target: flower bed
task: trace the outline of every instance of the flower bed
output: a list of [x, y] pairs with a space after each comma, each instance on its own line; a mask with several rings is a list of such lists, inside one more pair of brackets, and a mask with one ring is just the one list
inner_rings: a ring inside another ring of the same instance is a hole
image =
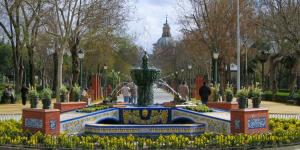
[[95, 106], [88, 107], [78, 110], [77, 111], [77, 112], [88, 113], [89, 113], [101, 110], [107, 109], [110, 107], [106, 105], [97, 105]]
[[100, 149], [182, 149], [221, 148], [223, 149], [228, 148], [253, 148], [272, 147], [283, 146], [289, 144], [299, 144], [300, 138], [300, 120], [290, 119], [270, 119], [270, 127], [271, 133], [247, 135], [243, 134], [235, 135], [228, 135], [205, 133], [199, 136], [190, 138], [190, 137], [172, 135], [166, 136], [160, 136], [157, 138], [144, 138], [131, 136], [123, 137], [95, 136], [68, 136], [64, 134], [57, 136], [44, 135], [39, 132], [32, 134], [22, 131], [20, 122], [10, 121], [0, 122], [0, 145], [22, 147], [20, 148], [26, 147], [41, 148], [45, 147], [55, 149], [67, 148], [86, 149], [91, 149], [95, 148]]
[[184, 108], [186, 109], [198, 112], [212, 112], [211, 108], [210, 110], [208, 106], [204, 105], [199, 105], [195, 106], [189, 106]]

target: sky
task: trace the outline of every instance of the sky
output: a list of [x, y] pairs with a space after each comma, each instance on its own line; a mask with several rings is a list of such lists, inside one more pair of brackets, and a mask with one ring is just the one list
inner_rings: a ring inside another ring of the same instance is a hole
[[135, 4], [135, 9], [132, 15], [134, 21], [128, 22], [129, 34], [135, 35], [136, 37], [135, 41], [137, 45], [142, 46], [147, 52], [152, 53], [153, 45], [161, 37], [162, 33], [162, 28], [167, 16], [169, 24], [171, 28], [171, 33], [172, 37], [176, 39], [180, 34], [179, 30], [180, 26], [177, 22], [177, 15], [176, 10], [177, 0], [136, 0], [134, 6]]

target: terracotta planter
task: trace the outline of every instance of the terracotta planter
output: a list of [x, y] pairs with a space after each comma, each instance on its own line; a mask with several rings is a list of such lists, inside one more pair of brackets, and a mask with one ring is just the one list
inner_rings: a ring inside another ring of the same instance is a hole
[[44, 99], [46, 98], [42, 99], [43, 109], [50, 109], [51, 101], [50, 99]]
[[226, 95], [226, 102], [232, 102], [233, 96], [234, 95]]
[[30, 104], [31, 108], [37, 108], [38, 98], [38, 96], [35, 97], [31, 99], [30, 100]]
[[248, 108], [248, 99], [245, 97], [239, 97], [238, 100], [239, 109], [243, 109]]
[[253, 108], [259, 108], [260, 107], [261, 99], [262, 98], [257, 97], [253, 97], [252, 100]]
[[60, 102], [65, 102], [66, 100], [66, 95], [60, 95]]
[[80, 102], [80, 95], [74, 95], [74, 101], [76, 102]]

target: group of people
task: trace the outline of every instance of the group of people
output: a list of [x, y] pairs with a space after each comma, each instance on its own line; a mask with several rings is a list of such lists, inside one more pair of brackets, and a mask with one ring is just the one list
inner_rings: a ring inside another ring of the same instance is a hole
[[[199, 90], [199, 94], [201, 98], [202, 104], [207, 104], [209, 96], [211, 95], [211, 91], [210, 87], [207, 86], [205, 81], [204, 83], [203, 81], [203, 85]], [[187, 101], [187, 100], [189, 96], [189, 88], [185, 81], [183, 81], [178, 87], [178, 92], [183, 100]]]
[[2, 94], [0, 103], [9, 103], [14, 104], [16, 101], [15, 93], [13, 88], [11, 87], [13, 86], [6, 86]]
[[125, 103], [136, 104], [137, 102], [137, 86], [133, 83], [135, 82], [128, 82], [130, 83], [125, 83], [123, 87], [120, 90], [123, 96], [124, 100]]

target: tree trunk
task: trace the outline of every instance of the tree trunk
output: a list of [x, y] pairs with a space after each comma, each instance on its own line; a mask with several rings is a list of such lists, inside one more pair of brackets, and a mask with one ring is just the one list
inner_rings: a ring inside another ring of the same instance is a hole
[[77, 54], [77, 50], [71, 50], [72, 54], [72, 75], [73, 73], [72, 77], [73, 75], [72, 81], [72, 85], [76, 85], [74, 84], [78, 83], [79, 78], [80, 68], [79, 66], [80, 64]]
[[296, 85], [297, 79], [297, 64], [295, 65], [294, 66], [291, 70], [291, 73], [289, 85], [289, 89], [290, 93], [292, 93]]
[[276, 73], [276, 63], [275, 65], [274, 60], [272, 57], [270, 60], [270, 66], [275, 66], [275, 67], [271, 67], [269, 68], [270, 76], [271, 83], [272, 95], [272, 100], [275, 100], [275, 95], [277, 92], [277, 81], [276, 77], [277, 79]]
[[57, 83], [56, 85], [57, 81], [57, 71], [58, 61], [57, 56], [58, 58], [57, 53], [56, 51], [53, 55], [53, 67], [54, 65], [53, 70], [53, 74], [52, 87], [52, 91], [55, 91], [56, 93], [56, 87]]
[[[74, 84], [78, 83], [79, 79], [80, 67], [80, 62], [78, 56], [78, 48], [80, 40], [80, 39], [77, 34], [73, 34], [73, 37], [72, 35], [69, 41], [70, 49], [72, 56], [72, 85], [76, 85]], [[82, 86], [81, 84], [80, 86]]]
[[219, 76], [220, 80], [220, 90], [222, 94], [222, 100], [225, 100], [225, 96], [224, 94], [226, 83], [225, 68], [225, 63], [223, 61], [225, 60], [221, 59], [220, 60], [219, 67], [220, 65], [220, 67], [218, 71], [220, 72]]
[[30, 84], [31, 86], [35, 86], [35, 71], [34, 58], [34, 54], [33, 47], [31, 46], [27, 46], [28, 51], [29, 63], [29, 78]]
[[264, 63], [262, 63], [262, 68], [261, 77], [261, 81], [262, 89], [264, 92], [265, 87], [264, 80]]
[[65, 51], [61, 50], [60, 50], [57, 55], [57, 78], [56, 83], [57, 81], [56, 86], [56, 98], [57, 102], [60, 102], [60, 95], [59, 91], [62, 85], [62, 73], [63, 69], [62, 71], [63, 67], [63, 52]]

